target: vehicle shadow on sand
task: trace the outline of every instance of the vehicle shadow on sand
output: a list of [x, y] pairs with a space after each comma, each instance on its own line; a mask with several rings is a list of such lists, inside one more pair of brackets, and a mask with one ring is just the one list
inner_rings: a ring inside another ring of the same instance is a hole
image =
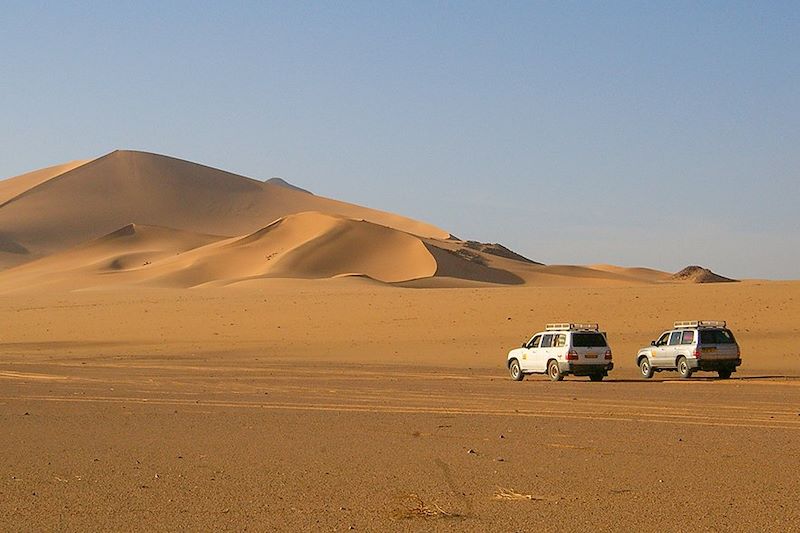
[[667, 377], [651, 379], [639, 378], [607, 378], [602, 381], [605, 383], [652, 383], [656, 384], [668, 382], [672, 383], [715, 382], [763, 381], [781, 380], [794, 381], [800, 381], [800, 375], [791, 375], [770, 374], [766, 375], [758, 375], [742, 376], [736, 377], [732, 376], [726, 379], [715, 376], [693, 376], [687, 379], [683, 379], [678, 377]]

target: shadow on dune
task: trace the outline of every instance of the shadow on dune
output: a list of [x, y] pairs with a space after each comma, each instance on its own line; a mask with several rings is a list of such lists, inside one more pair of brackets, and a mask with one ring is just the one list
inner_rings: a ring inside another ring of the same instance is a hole
[[491, 267], [485, 264], [481, 257], [477, 255], [473, 258], [442, 248], [433, 245], [426, 242], [425, 246], [433, 256], [437, 264], [435, 276], [442, 277], [449, 277], [474, 281], [507, 285], [517, 285], [524, 284], [524, 280], [512, 272]]
[[0, 234], [0, 252], [4, 252], [21, 255], [27, 255], [31, 253], [27, 248], [16, 242]]

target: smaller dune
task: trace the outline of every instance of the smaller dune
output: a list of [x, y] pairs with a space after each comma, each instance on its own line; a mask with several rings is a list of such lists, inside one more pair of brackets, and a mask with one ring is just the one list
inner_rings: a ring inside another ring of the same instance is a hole
[[25, 287], [56, 287], [74, 289], [103, 285], [111, 281], [121, 285], [133, 283], [147, 277], [138, 274], [152, 264], [164, 259], [178, 256], [191, 250], [226, 238], [221, 236], [202, 234], [162, 227], [136, 224], [129, 224], [111, 233], [61, 252], [35, 260], [5, 271], [0, 282], [0, 292], [15, 291]]
[[650, 282], [658, 282], [671, 280], [672, 274], [654, 269], [643, 267], [627, 267], [605, 264], [595, 264], [587, 266], [588, 268], [599, 271], [625, 276], [634, 279]]
[[691, 283], [713, 283], [736, 282], [739, 280], [732, 279], [722, 276], [715, 273], [710, 270], [700, 266], [693, 265], [685, 268], [671, 276], [670, 280], [675, 281]]
[[196, 248], [186, 253], [157, 261], [142, 270], [141, 275], [150, 284], [173, 287], [192, 287], [211, 284], [227, 285], [262, 278], [285, 278], [322, 279], [346, 276], [364, 277], [387, 283], [400, 282], [434, 275], [436, 263], [419, 238], [404, 232], [369, 222], [315, 212], [305, 212], [280, 218], [262, 229], [244, 236], [226, 239]]

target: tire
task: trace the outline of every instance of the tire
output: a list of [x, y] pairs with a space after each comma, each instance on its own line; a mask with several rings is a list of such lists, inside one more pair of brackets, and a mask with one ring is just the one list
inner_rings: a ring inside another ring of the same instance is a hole
[[681, 356], [677, 362], [677, 369], [679, 374], [682, 379], [687, 379], [691, 377], [692, 373], [692, 369], [689, 367], [688, 362], [685, 357]]
[[547, 373], [549, 378], [553, 381], [559, 381], [563, 380], [563, 375], [560, 371], [557, 361], [551, 360], [548, 364], [547, 369]]
[[605, 376], [603, 375], [605, 374], [591, 374], [589, 377], [591, 382], [599, 382], [603, 380]]
[[517, 359], [512, 359], [509, 365], [509, 370], [512, 381], [522, 381], [524, 378], [524, 374], [521, 369], [520, 365]]
[[654, 371], [650, 363], [649, 358], [643, 357], [639, 363], [639, 367], [642, 377], [649, 379], [653, 377]]
[[720, 379], [728, 379], [731, 377], [732, 371], [729, 369], [722, 369], [718, 370], [718, 375]]

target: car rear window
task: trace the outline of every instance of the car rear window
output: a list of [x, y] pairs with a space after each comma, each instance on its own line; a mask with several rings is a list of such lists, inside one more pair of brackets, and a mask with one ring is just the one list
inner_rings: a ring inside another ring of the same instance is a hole
[[682, 340], [681, 344], [692, 344], [694, 340], [694, 331], [690, 330], [683, 332]]
[[607, 346], [605, 337], [600, 333], [574, 333], [573, 336], [572, 343], [573, 347], [603, 347]]
[[712, 344], [731, 344], [736, 343], [732, 333], [726, 329], [711, 329], [709, 330], [700, 330], [700, 343], [705, 345]]

